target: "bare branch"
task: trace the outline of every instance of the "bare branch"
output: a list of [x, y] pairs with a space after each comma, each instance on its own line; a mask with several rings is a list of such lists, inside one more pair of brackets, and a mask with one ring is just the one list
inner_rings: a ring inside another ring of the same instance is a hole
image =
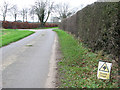
[[16, 21], [18, 13], [18, 9], [16, 5], [12, 5], [14, 6], [10, 9], [10, 12], [14, 18], [15, 20]]
[[27, 8], [23, 8], [21, 12], [21, 14], [23, 18], [23, 23], [24, 21], [25, 18], [27, 22], [27, 18], [28, 10]]
[[3, 16], [3, 21], [5, 21], [8, 10], [10, 10], [10, 6], [9, 8], [10, 4], [8, 2], [4, 1], [3, 6], [0, 7], [2, 15], [1, 13], [2, 18]]
[[56, 12], [59, 16], [57, 17], [61, 19], [61, 20], [69, 17], [75, 13], [76, 11], [74, 9], [70, 9], [70, 8], [69, 4], [64, 3], [60, 3], [56, 5], [55, 8], [55, 14]]
[[53, 7], [53, 2], [51, 3], [50, 1], [46, 0], [47, 1], [40, 0], [36, 1], [34, 7], [33, 5], [35, 13], [38, 17], [41, 23], [41, 26], [45, 26], [44, 25], [47, 21], [52, 11]]

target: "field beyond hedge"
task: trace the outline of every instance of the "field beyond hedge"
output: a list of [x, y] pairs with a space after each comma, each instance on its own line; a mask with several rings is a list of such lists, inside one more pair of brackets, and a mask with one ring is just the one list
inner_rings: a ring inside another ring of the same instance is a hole
[[34, 33], [33, 31], [27, 31], [23, 30], [19, 31], [21, 30], [11, 29], [4, 29], [6, 30], [1, 30], [0, 33], [0, 47], [7, 45], [10, 43], [17, 41], [21, 39]]
[[[71, 35], [61, 30], [56, 29], [55, 32], [57, 32], [59, 38], [60, 48], [61, 51], [63, 56], [62, 60], [61, 60], [58, 62], [59, 78], [60, 83], [59, 88], [118, 88], [118, 78], [117, 80], [118, 72], [118, 65], [117, 63], [113, 63], [113, 60], [107, 56], [102, 56], [101, 52], [99, 52], [93, 53], [90, 48], [85, 48], [84, 44], [80, 42]], [[99, 60], [110, 62], [112, 63], [112, 67], [110, 80], [107, 80], [97, 79], [97, 74], [98, 64]]]

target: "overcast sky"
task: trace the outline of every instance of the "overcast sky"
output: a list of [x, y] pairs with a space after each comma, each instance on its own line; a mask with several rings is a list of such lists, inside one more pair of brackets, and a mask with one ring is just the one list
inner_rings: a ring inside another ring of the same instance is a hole
[[[64, 3], [70, 3], [68, 4], [72, 7], [70, 8], [76, 8], [80, 9], [81, 5], [84, 5], [85, 6], [94, 2], [98, 0], [50, 0], [52, 1], [56, 4], [62, 2], [62, 3], [66, 2]], [[31, 5], [34, 5], [34, 2], [37, 0], [0, 0], [0, 7], [2, 5], [4, 1], [8, 1], [9, 3], [14, 5], [15, 3], [18, 7], [20, 11], [22, 8], [30, 8]], [[14, 18], [9, 16], [8, 17], [7, 15], [6, 20], [10, 21], [15, 19]], [[22, 18], [18, 17], [18, 19], [22, 20]], [[0, 20], [2, 20], [2, 18], [0, 15]], [[28, 20], [29, 21], [31, 21], [30, 17]], [[49, 20], [50, 22], [50, 17]]]

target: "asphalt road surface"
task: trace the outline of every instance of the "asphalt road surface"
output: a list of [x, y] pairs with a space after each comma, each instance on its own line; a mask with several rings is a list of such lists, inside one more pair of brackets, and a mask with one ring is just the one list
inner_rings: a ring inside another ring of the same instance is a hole
[[52, 46], [53, 46], [56, 35], [57, 34], [50, 29], [46, 29], [48, 30], [36, 30], [36, 33], [33, 34], [19, 41], [13, 43], [7, 46], [0, 48], [1, 51], [2, 49], [2, 84], [3, 88], [45, 88], [46, 78], [47, 80], [49, 69], [49, 62], [51, 58], [52, 50]]

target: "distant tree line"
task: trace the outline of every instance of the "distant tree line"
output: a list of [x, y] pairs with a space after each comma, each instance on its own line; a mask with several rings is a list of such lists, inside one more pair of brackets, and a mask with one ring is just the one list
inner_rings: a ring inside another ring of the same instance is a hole
[[4, 1], [3, 5], [1, 7], [0, 5], [0, 10], [1, 14], [0, 14], [3, 18], [3, 21], [6, 21], [6, 18], [9, 14], [9, 16], [13, 17], [15, 22], [17, 21], [18, 16], [22, 16], [22, 22], [27, 22], [28, 18], [28, 16], [30, 16], [34, 23], [35, 17], [39, 18], [38, 19], [38, 22], [40, 22], [42, 27], [44, 26], [50, 16], [51, 13], [56, 14], [56, 18], [57, 17], [61, 20], [62, 20], [69, 17], [75, 13], [76, 12], [75, 10], [77, 9], [70, 9], [70, 8], [69, 4], [64, 3], [54, 4], [54, 2], [52, 2], [49, 0], [36, 0], [33, 6], [30, 7], [32, 8], [22, 8], [20, 11], [17, 6], [18, 5], [13, 5], [8, 2]]

